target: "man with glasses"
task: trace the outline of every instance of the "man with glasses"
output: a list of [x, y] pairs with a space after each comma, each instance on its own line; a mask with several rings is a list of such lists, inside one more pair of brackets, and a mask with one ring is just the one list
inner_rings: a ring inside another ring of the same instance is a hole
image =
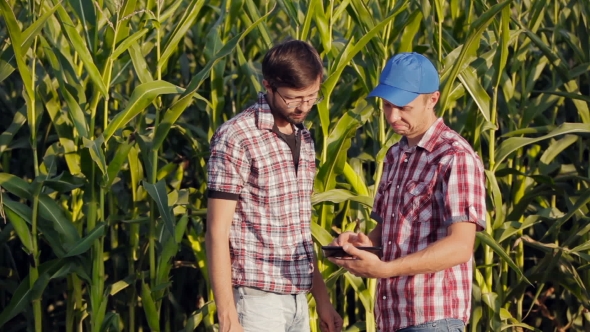
[[310, 229], [311, 215], [311, 198], [315, 173], [315, 153], [312, 136], [302, 123], [315, 104], [321, 100], [320, 89], [323, 66], [317, 51], [305, 42], [293, 40], [274, 46], [265, 56], [262, 63], [263, 83], [267, 93], [260, 93], [256, 103], [220, 126], [211, 140], [211, 154], [208, 164], [208, 208], [206, 241], [209, 272], [218, 313], [220, 331], [295, 332], [310, 330], [308, 308], [306, 294], [310, 291], [314, 297], [322, 331], [341, 331], [342, 320], [331, 304], [323, 279], [317, 268]]

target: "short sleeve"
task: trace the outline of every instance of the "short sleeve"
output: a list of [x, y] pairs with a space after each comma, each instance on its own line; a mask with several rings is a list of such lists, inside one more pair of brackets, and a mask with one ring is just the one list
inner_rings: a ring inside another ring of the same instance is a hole
[[473, 222], [477, 224], [480, 231], [486, 228], [486, 212], [485, 199], [486, 195], [485, 184], [485, 177], [482, 164], [479, 158], [468, 152], [459, 152], [453, 155], [448, 168], [445, 174], [445, 180], [443, 184], [444, 213], [443, 218], [447, 224], [451, 224], [457, 222]]
[[213, 137], [211, 141], [210, 148], [211, 154], [207, 165], [208, 175], [207, 183], [208, 185], [208, 190], [232, 194], [239, 194], [250, 176], [250, 160], [242, 144], [237, 140], [235, 136], [229, 135], [225, 132], [217, 132]]

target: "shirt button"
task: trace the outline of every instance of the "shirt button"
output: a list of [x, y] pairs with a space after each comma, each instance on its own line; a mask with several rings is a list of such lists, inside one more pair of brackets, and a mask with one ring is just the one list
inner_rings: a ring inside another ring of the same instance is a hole
[[408, 159], [405, 159], [404, 162], [407, 163], [408, 161]]
[[383, 300], [386, 300], [386, 296], [383, 296]]
[[399, 188], [401, 186], [398, 185], [395, 187]]
[[388, 244], [391, 245], [392, 243], [392, 241], [389, 241]]

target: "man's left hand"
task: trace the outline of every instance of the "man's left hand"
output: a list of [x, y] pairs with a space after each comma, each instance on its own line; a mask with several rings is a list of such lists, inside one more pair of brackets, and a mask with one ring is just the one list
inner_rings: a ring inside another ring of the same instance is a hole
[[316, 304], [316, 310], [320, 319], [320, 330], [323, 332], [341, 332], [343, 324], [343, 321], [341, 317], [331, 304], [325, 304], [327, 305]]

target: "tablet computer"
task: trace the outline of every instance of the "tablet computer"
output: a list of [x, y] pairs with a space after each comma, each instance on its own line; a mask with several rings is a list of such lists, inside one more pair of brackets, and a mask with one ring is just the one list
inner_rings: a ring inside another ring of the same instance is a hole
[[[321, 246], [325, 257], [332, 257], [336, 258], [345, 257], [352, 257], [351, 255], [345, 252], [341, 246]], [[382, 247], [374, 246], [360, 246], [355, 248], [370, 252], [380, 257], [381, 257]]]

